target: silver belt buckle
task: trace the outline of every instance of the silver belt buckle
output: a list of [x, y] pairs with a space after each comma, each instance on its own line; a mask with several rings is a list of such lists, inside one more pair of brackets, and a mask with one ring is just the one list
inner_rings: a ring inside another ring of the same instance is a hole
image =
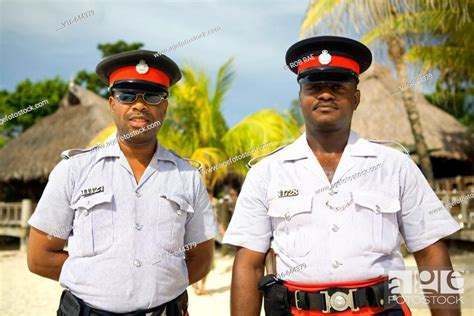
[[349, 289], [349, 293], [347, 294], [343, 292], [337, 291], [331, 295], [326, 291], [321, 291], [320, 293], [324, 294], [325, 298], [325, 303], [326, 309], [321, 312], [325, 313], [331, 313], [331, 308], [337, 311], [343, 311], [349, 308], [353, 311], [358, 311], [360, 308], [354, 308], [353, 294], [357, 289]]

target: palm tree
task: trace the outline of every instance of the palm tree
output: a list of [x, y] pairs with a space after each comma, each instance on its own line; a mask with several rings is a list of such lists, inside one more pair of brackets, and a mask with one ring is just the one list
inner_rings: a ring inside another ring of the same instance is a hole
[[[250, 158], [241, 159], [229, 164], [207, 172], [212, 167], [224, 162], [230, 158], [247, 153], [252, 157], [266, 153], [279, 146], [290, 142], [299, 135], [298, 127], [290, 117], [277, 111], [269, 109], [259, 111], [245, 118], [235, 126], [229, 129], [222, 113], [222, 106], [224, 98], [230, 87], [235, 74], [232, 70], [233, 59], [230, 59], [219, 68], [216, 82], [212, 91], [209, 78], [203, 70], [193, 70], [190, 66], [186, 66], [182, 69], [183, 79], [175, 86], [171, 90], [170, 104], [167, 115], [158, 136], [160, 143], [165, 147], [175, 150], [179, 155], [196, 160], [202, 163], [203, 170], [202, 174], [209, 190], [214, 190], [217, 182], [225, 177], [231, 170], [244, 176], [247, 171], [245, 164]], [[115, 131], [115, 126], [111, 126], [100, 133], [98, 137], [92, 141], [92, 145], [103, 141]], [[271, 145], [260, 148], [264, 144]]]
[[[400, 86], [408, 82], [406, 59], [409, 55], [413, 60], [419, 62], [423, 56], [429, 55], [430, 47], [439, 45], [443, 43], [443, 36], [449, 35], [450, 30], [459, 30], [470, 22], [467, 3], [462, 0], [433, 1], [429, 0], [398, 1], [388, 0], [379, 0], [375, 1], [367, 0], [352, 1], [348, 0], [312, 0], [308, 8], [301, 29], [300, 37], [308, 33], [315, 33], [318, 28], [326, 28], [338, 33], [348, 33], [354, 30], [358, 33], [366, 33], [360, 40], [366, 44], [373, 44], [376, 48], [385, 47], [388, 56], [395, 66]], [[411, 89], [403, 89], [401, 93], [415, 141], [415, 148], [420, 160], [421, 169], [431, 184], [434, 179], [428, 149], [425, 142], [418, 112]], [[446, 64], [452, 57], [451, 55], [441, 56], [442, 61], [439, 65]], [[465, 51], [464, 57], [467, 58], [469, 52]]]

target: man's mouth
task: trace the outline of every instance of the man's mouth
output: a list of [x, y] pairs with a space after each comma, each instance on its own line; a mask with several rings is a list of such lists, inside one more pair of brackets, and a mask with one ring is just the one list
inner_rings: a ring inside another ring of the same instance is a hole
[[338, 107], [336, 105], [327, 103], [321, 103], [323, 104], [318, 104], [313, 107], [313, 111], [331, 111], [338, 110]]
[[139, 128], [147, 126], [149, 124], [149, 120], [144, 117], [131, 117], [129, 120], [130, 125], [133, 127]]

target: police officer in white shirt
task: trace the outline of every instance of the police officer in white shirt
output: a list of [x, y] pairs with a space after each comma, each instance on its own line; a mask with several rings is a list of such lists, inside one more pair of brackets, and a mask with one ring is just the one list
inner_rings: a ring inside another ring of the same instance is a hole
[[[420, 269], [452, 268], [447, 249], [441, 239], [459, 230], [459, 226], [442, 204], [410, 156], [394, 149], [365, 140], [351, 130], [351, 119], [360, 102], [360, 91], [356, 89], [360, 74], [370, 67], [372, 59], [371, 51], [364, 45], [348, 38], [327, 36], [304, 39], [290, 47], [286, 55], [286, 63], [296, 75], [300, 86], [299, 99], [307, 131], [293, 143], [258, 162], [248, 173], [223, 242], [237, 247], [233, 271], [231, 293], [231, 310], [233, 316], [251, 316], [260, 314], [262, 291], [267, 315], [321, 315], [333, 313], [339, 315], [410, 315], [409, 309], [402, 299], [389, 295], [387, 272], [403, 269], [404, 263], [400, 248], [402, 237], [408, 250], [412, 252]], [[271, 246], [276, 256], [276, 274], [262, 278], [265, 256]], [[430, 306], [434, 315], [459, 315], [459, 305], [447, 306], [441, 304]]]
[[[203, 278], [210, 270], [213, 254], [213, 241], [217, 228], [206, 189], [198, 170], [177, 155], [161, 146], [157, 141], [157, 134], [167, 112], [169, 88], [181, 78], [180, 70], [174, 62], [164, 55], [156, 57], [153, 51], [138, 50], [117, 54], [104, 59], [97, 67], [98, 77], [108, 85], [111, 95], [109, 99], [110, 109], [117, 127], [117, 134], [110, 137], [104, 145], [87, 150], [76, 150], [64, 152], [63, 159], [54, 169], [36, 209], [29, 222], [32, 227], [29, 240], [28, 265], [31, 272], [58, 281], [66, 289], [62, 294], [58, 315], [161, 315], [166, 308], [166, 315], [185, 315], [187, 311], [187, 286]], [[68, 251], [63, 250], [67, 240]]]

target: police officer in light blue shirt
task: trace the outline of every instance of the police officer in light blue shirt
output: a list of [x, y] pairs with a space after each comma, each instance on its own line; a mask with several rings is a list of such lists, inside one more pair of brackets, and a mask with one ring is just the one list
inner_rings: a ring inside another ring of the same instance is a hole
[[[458, 231], [460, 227], [445, 208], [409, 155], [364, 139], [351, 130], [352, 115], [359, 105], [361, 91], [357, 87], [359, 75], [369, 68], [373, 57], [368, 47], [352, 39], [332, 36], [318, 36], [299, 41], [289, 48], [286, 55], [286, 63], [296, 75], [300, 88], [298, 95], [306, 130], [296, 141], [259, 162], [249, 171], [236, 204], [232, 219], [222, 242], [237, 247], [233, 270], [231, 290], [231, 308], [233, 316], [259, 316], [263, 293], [266, 316], [367, 315], [411, 315], [409, 308], [410, 302], [397, 295], [392, 277], [395, 273], [404, 272], [404, 262], [400, 247], [402, 240], [413, 255], [420, 271], [432, 273], [453, 272], [448, 251], [442, 239]], [[427, 291], [426, 301], [435, 315], [459, 315], [459, 301], [456, 295], [447, 298], [442, 291]], [[275, 272], [263, 277], [263, 264], [270, 247], [274, 252]], [[451, 282], [440, 277], [439, 282]]]
[[[122, 53], [107, 58], [97, 65], [98, 76], [108, 84], [111, 95], [109, 99], [110, 109], [117, 127], [117, 134], [112, 136], [102, 145], [86, 150], [65, 151], [62, 160], [50, 174], [49, 181], [30, 221], [31, 229], [28, 252], [28, 267], [34, 273], [59, 281], [65, 289], [62, 295], [58, 315], [161, 315], [165, 309], [168, 315], [185, 315], [187, 311], [186, 287], [202, 278], [209, 272], [213, 254], [213, 241], [217, 228], [206, 189], [198, 170], [174, 153], [162, 147], [157, 141], [156, 137], [168, 107], [168, 89], [182, 77], [178, 67], [171, 59], [163, 55], [156, 57], [152, 51], [140, 50]], [[68, 250], [63, 250], [67, 240]]]

